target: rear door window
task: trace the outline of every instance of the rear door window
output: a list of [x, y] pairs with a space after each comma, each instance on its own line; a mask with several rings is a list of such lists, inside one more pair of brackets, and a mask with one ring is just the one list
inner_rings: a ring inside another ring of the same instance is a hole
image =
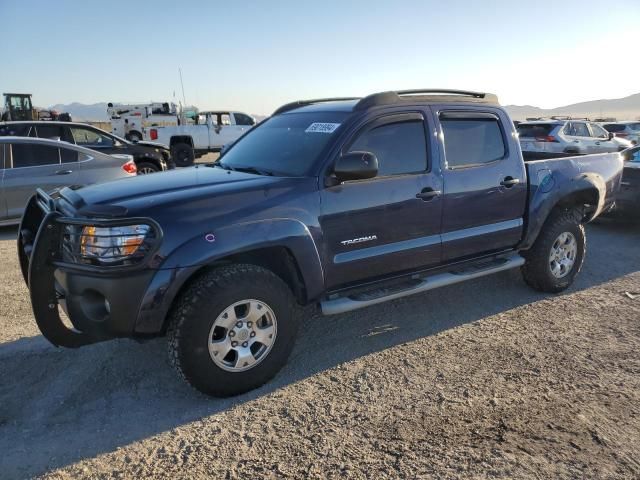
[[498, 117], [491, 114], [477, 115], [472, 113], [467, 116], [458, 112], [452, 113], [443, 112], [440, 116], [440, 121], [444, 135], [445, 155], [448, 168], [452, 169], [483, 165], [500, 160], [505, 157], [507, 152], [503, 134]]
[[59, 149], [56, 147], [48, 145], [24, 144], [12, 144], [12, 150], [13, 168], [17, 168], [41, 166], [59, 164], [60, 162]]
[[63, 127], [59, 125], [52, 125], [40, 124], [34, 127], [38, 137], [41, 138], [56, 140], [62, 140], [64, 137]]

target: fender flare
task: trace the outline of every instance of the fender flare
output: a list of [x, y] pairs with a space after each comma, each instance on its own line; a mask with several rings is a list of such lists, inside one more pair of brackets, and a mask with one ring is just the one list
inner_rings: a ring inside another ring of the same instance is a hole
[[[531, 248], [546, 221], [553, 210], [564, 203], [570, 203], [595, 192], [597, 197], [594, 211], [583, 219], [587, 223], [600, 214], [604, 208], [606, 196], [606, 184], [603, 178], [595, 173], [581, 173], [571, 178], [555, 179], [550, 170], [545, 169], [538, 172], [539, 178], [539, 185], [529, 199], [529, 216], [526, 235], [519, 248], [526, 249]], [[549, 189], [544, 187], [545, 178], [550, 175], [553, 183]]]
[[309, 228], [299, 220], [280, 218], [242, 223], [226, 226], [211, 232], [206, 232], [184, 243], [170, 253], [150, 283], [141, 304], [135, 328], [136, 333], [159, 333], [162, 329], [167, 315], [177, 295], [188, 280], [200, 270], [231, 256], [269, 247], [284, 247], [290, 252], [298, 266], [309, 299], [316, 298], [321, 294], [324, 288], [324, 273], [318, 249]]

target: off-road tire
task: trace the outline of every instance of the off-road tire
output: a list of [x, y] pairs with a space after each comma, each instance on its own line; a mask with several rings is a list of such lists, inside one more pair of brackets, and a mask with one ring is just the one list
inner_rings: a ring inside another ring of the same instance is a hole
[[194, 150], [192, 146], [186, 143], [179, 143], [174, 145], [171, 149], [171, 155], [174, 162], [177, 167], [187, 167], [193, 165], [195, 160], [195, 155]]
[[[290, 290], [283, 280], [267, 269], [249, 264], [237, 264], [217, 268], [204, 273], [193, 282], [176, 301], [170, 313], [167, 333], [169, 361], [184, 379], [199, 392], [218, 397], [234, 396], [255, 389], [273, 378], [286, 362], [294, 344], [298, 328], [298, 319], [295, 314], [295, 300]], [[277, 319], [277, 333], [274, 343], [264, 359], [248, 370], [237, 372], [226, 371], [215, 364], [210, 356], [208, 345], [211, 328], [218, 315], [234, 303], [248, 298], [255, 299], [265, 303], [272, 309]]]
[[[140, 175], [141, 175], [160, 172], [161, 170], [157, 165], [151, 162], [140, 162], [136, 164], [139, 176]], [[145, 172], [143, 171], [146, 170], [150, 170], [152, 171]]]
[[[534, 289], [542, 292], [553, 293], [559, 293], [570, 286], [581, 269], [586, 251], [586, 239], [580, 213], [574, 209], [563, 209], [552, 212], [542, 228], [532, 248], [524, 254], [526, 261], [521, 270], [525, 282]], [[570, 232], [574, 237], [577, 244], [577, 252], [575, 261], [570, 272], [560, 279], [552, 275], [549, 259], [552, 246], [558, 237], [565, 232]]]

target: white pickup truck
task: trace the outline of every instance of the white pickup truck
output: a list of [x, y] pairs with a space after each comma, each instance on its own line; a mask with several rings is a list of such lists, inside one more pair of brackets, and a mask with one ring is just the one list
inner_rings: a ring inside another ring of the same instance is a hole
[[256, 124], [255, 119], [249, 115], [240, 112], [220, 111], [200, 112], [196, 119], [196, 123], [176, 126], [163, 126], [151, 127], [145, 134], [151, 140], [168, 146], [171, 150], [172, 157], [177, 167], [189, 166], [193, 164], [195, 159], [209, 152], [219, 151], [223, 146], [233, 142]]

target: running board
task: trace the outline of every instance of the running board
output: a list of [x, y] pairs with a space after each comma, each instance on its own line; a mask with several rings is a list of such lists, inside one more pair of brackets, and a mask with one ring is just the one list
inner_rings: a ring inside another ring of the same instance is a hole
[[449, 271], [418, 279], [411, 279], [406, 284], [392, 288], [382, 288], [353, 295], [320, 301], [322, 313], [326, 315], [338, 314], [381, 303], [414, 294], [454, 284], [522, 266], [525, 262], [524, 258], [517, 254], [507, 257], [495, 258], [488, 261], [482, 261], [464, 268], [453, 269]]

